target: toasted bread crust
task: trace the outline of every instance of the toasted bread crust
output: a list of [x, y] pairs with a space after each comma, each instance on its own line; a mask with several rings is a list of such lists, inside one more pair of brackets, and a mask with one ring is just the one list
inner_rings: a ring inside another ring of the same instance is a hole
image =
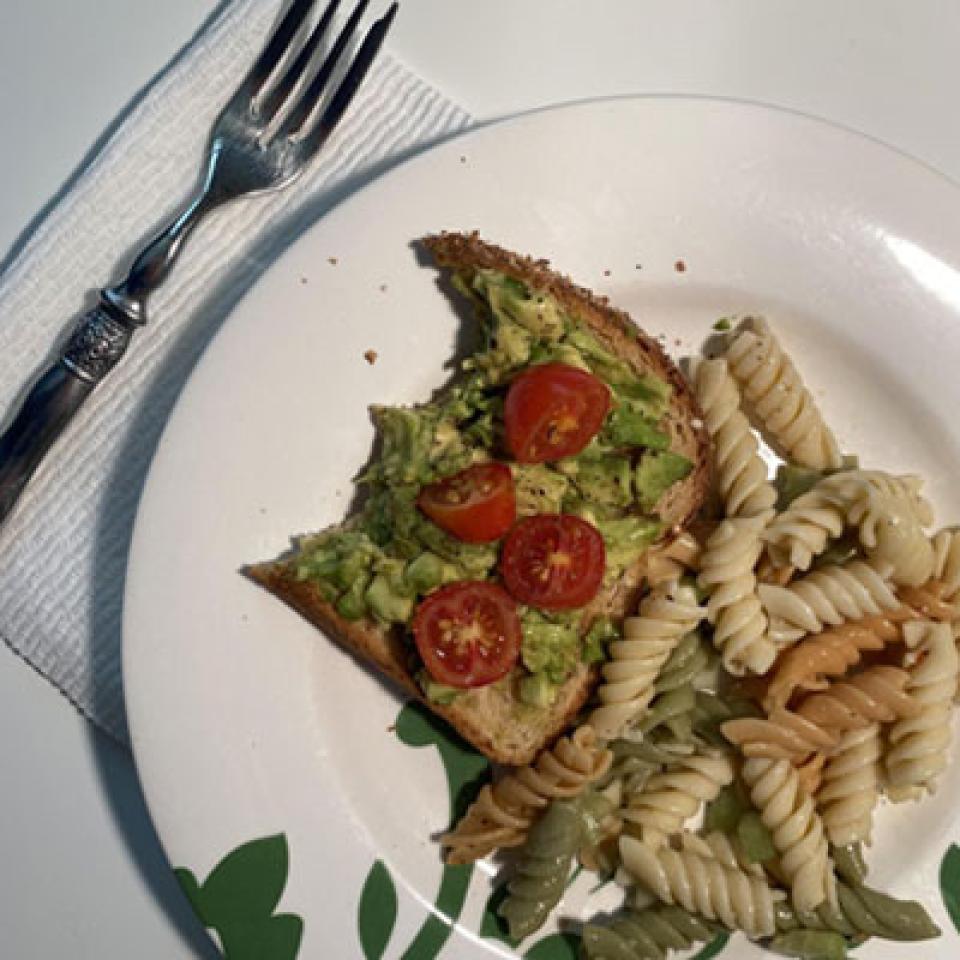
[[650, 373], [668, 382], [673, 390], [667, 425], [673, 439], [672, 449], [694, 462], [694, 469], [685, 480], [671, 487], [657, 506], [660, 516], [672, 527], [683, 527], [696, 515], [709, 489], [711, 465], [709, 436], [693, 391], [679, 370], [666, 354], [658, 342], [640, 329], [625, 312], [612, 306], [609, 301], [550, 269], [549, 262], [517, 254], [485, 242], [475, 233], [443, 233], [423, 238], [423, 242], [439, 266], [453, 269], [472, 267], [496, 270], [524, 282], [530, 289], [553, 296], [566, 311], [580, 319], [615, 354], [628, 362], [640, 373]]
[[[466, 691], [447, 707], [426, 700], [412, 673], [410, 647], [398, 628], [385, 628], [371, 619], [349, 621], [340, 616], [314, 583], [296, 579], [291, 561], [279, 560], [246, 567], [246, 573], [360, 658], [368, 662], [447, 721], [463, 737], [496, 763], [515, 766], [528, 764], [567, 727], [589, 697], [598, 673], [582, 664], [559, 690], [556, 702], [548, 709], [531, 708], [520, 702], [517, 674], [498, 683]], [[439, 267], [495, 269], [522, 281], [532, 289], [551, 294], [567, 311], [581, 319], [609, 349], [627, 361], [639, 372], [653, 374], [669, 382], [673, 390], [667, 424], [672, 437], [672, 449], [685, 455], [695, 464], [690, 476], [669, 490], [658, 505], [660, 516], [669, 524], [668, 539], [697, 514], [710, 482], [710, 443], [695, 397], [684, 379], [657, 342], [638, 329], [627, 315], [599, 297], [550, 270], [547, 261], [521, 256], [483, 242], [477, 234], [445, 233], [423, 239]], [[622, 619], [634, 606], [643, 580], [644, 561], [642, 557], [613, 585], [601, 593], [585, 611], [584, 627], [601, 614]]]
[[544, 745], [558, 736], [584, 704], [595, 679], [583, 664], [559, 690], [557, 700], [550, 710], [529, 709], [520, 703], [516, 677], [511, 681], [466, 691], [451, 704], [445, 706], [430, 702], [424, 697], [409, 668], [410, 655], [408, 646], [398, 628], [387, 629], [369, 619], [346, 621], [324, 597], [315, 583], [297, 579], [289, 562], [281, 560], [252, 565], [243, 569], [246, 574], [297, 611], [317, 628], [338, 640], [347, 650], [375, 666], [408, 694], [420, 700], [445, 719], [469, 742], [495, 762], [507, 765], [523, 765], [532, 761]]

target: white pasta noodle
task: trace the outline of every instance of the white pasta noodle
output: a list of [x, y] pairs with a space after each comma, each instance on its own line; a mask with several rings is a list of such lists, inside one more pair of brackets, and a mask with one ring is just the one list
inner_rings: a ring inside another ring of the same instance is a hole
[[[920, 479], [911, 475], [898, 476], [879, 471], [851, 470], [831, 474], [820, 481], [809, 491], [799, 497], [769, 524], [764, 536], [771, 557], [778, 565], [807, 570], [815, 557], [824, 551], [830, 539], [840, 536], [846, 526], [858, 527], [861, 540], [869, 550], [879, 550], [894, 568], [900, 557], [896, 536], [887, 535], [887, 545], [879, 546], [881, 526], [889, 525], [891, 518], [905, 517], [912, 537], [926, 538], [918, 526], [931, 522], [932, 512], [929, 503], [920, 496]], [[914, 555], [924, 549], [913, 544]], [[901, 543], [905, 531], [899, 531]], [[916, 556], [912, 563], [916, 567]]]
[[818, 808], [830, 842], [836, 846], [870, 842], [874, 810], [879, 798], [881, 743], [879, 724], [873, 723], [860, 729], [852, 730], [845, 734], [830, 754], [823, 772], [822, 784], [816, 796]]
[[761, 864], [748, 860], [743, 851], [735, 846], [729, 835], [717, 830], [704, 834], [698, 834], [688, 831], [681, 833], [679, 837], [681, 851], [688, 851], [701, 856], [714, 858], [727, 868], [741, 870], [749, 875], [765, 880], [766, 874]]
[[[922, 526], [930, 526], [934, 518], [932, 505], [920, 494], [923, 483], [922, 478], [914, 474], [898, 475], [878, 470], [848, 471], [847, 476], [863, 482], [874, 496], [874, 501], [893, 500], [908, 505]], [[850, 522], [859, 527], [861, 539], [866, 547], [872, 546], [875, 538], [871, 532], [873, 524], [883, 511], [877, 512], [874, 504], [862, 503], [860, 510], [852, 510]]]
[[936, 559], [933, 547], [913, 511], [902, 502], [889, 498], [877, 498], [883, 500], [878, 511], [880, 515], [875, 530], [875, 544], [866, 551], [868, 559], [876, 565], [889, 566], [891, 579], [896, 584], [906, 586], [919, 586], [929, 580], [934, 570]]
[[484, 785], [476, 799], [453, 829], [440, 839], [447, 852], [447, 863], [454, 864], [471, 863], [499, 848], [518, 846], [525, 841], [531, 824], [553, 800], [574, 798], [606, 774], [612, 763], [612, 753], [597, 741], [595, 731], [588, 725], [581, 725], [569, 736], [562, 737], [551, 747], [541, 752], [534, 764], [512, 770], [493, 783]]
[[950, 742], [952, 701], [956, 692], [960, 662], [950, 624], [918, 621], [904, 626], [904, 637], [908, 646], [920, 653], [917, 661], [911, 668], [906, 691], [921, 708], [916, 716], [899, 720], [890, 729], [888, 736], [889, 747], [885, 759], [889, 795], [896, 800], [919, 797], [924, 791], [933, 792], [938, 778], [947, 765], [947, 750]]
[[745, 416], [740, 409], [740, 395], [735, 381], [729, 373], [726, 361], [722, 357], [704, 360], [696, 366], [693, 378], [696, 395], [702, 409], [707, 430], [713, 441], [717, 480], [728, 517], [772, 517], [777, 496], [774, 488], [769, 481], [767, 467], [758, 452], [758, 445]]
[[651, 777], [642, 790], [629, 797], [618, 815], [624, 820], [640, 827], [643, 841], [652, 846], [661, 845], [669, 835], [679, 832], [685, 821], [692, 817], [707, 803], [715, 799], [721, 788], [732, 782], [734, 773], [731, 759], [727, 755], [705, 753], [680, 759], [662, 772]]
[[740, 384], [745, 398], [753, 407], [758, 419], [773, 441], [797, 464], [814, 469], [839, 468], [843, 463], [836, 439], [826, 424], [812, 396], [765, 321], [755, 318], [747, 328], [738, 333], [728, 347], [727, 356], [732, 374]]
[[633, 837], [623, 836], [620, 840], [621, 861], [628, 875], [660, 900], [668, 904], [677, 904], [686, 910], [712, 920], [718, 920], [730, 929], [738, 929], [754, 939], [773, 935], [776, 928], [773, 889], [761, 879], [725, 865], [715, 857], [682, 850], [678, 852], [668, 847], [652, 848]]
[[668, 583], [678, 581], [685, 573], [699, 569], [699, 560], [702, 550], [701, 544], [689, 531], [683, 530], [665, 546], [656, 546], [649, 549], [644, 557], [645, 567], [645, 578], [651, 589]]
[[778, 651], [767, 635], [767, 621], [757, 593], [757, 583], [754, 569], [761, 550], [760, 537], [764, 522], [763, 518], [736, 518], [723, 520], [708, 540], [701, 558], [701, 567], [698, 584], [708, 592], [708, 618], [714, 626], [714, 645], [720, 651], [725, 669], [736, 675], [742, 675], [748, 670], [758, 674], [764, 674], [773, 663]]
[[943, 529], [936, 533], [932, 540], [932, 545], [934, 553], [934, 567], [932, 576], [945, 585], [945, 599], [953, 599], [960, 591], [960, 529]]
[[667, 659], [680, 640], [695, 629], [707, 613], [706, 609], [698, 604], [693, 588], [669, 586], [656, 588], [641, 601], [638, 616], [627, 618], [624, 623], [624, 640], [610, 642], [608, 649], [609, 661], [602, 667], [602, 681], [597, 691], [600, 704], [592, 712], [589, 721], [601, 739], [614, 739], [642, 715], [653, 697], [656, 678]]
[[898, 607], [900, 602], [887, 581], [888, 569], [877, 569], [859, 559], [842, 564], [825, 566], [783, 587], [771, 584], [761, 584], [758, 588], [759, 597], [769, 619], [771, 639], [777, 644], [793, 642], [809, 633], [818, 633], [826, 626], [837, 626], [845, 621], [858, 619]]
[[753, 757], [745, 762], [742, 769], [743, 779], [750, 792], [751, 800], [760, 813], [761, 820], [771, 832], [774, 845], [780, 855], [781, 868], [790, 886], [793, 905], [800, 911], [812, 910], [826, 901], [834, 905], [836, 895], [834, 874], [822, 821], [816, 811], [813, 799], [801, 788], [797, 771], [789, 761]]

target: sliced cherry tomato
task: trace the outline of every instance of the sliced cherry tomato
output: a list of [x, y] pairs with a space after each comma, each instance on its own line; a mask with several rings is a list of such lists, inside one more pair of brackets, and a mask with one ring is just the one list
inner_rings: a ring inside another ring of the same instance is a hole
[[521, 520], [513, 528], [504, 543], [500, 564], [500, 571], [507, 589], [519, 602], [548, 610], [572, 609], [585, 605], [598, 593], [602, 582], [605, 564], [605, 545], [602, 537], [595, 527], [579, 517], [562, 514], [543, 514]]
[[429, 674], [438, 682], [458, 688], [467, 688], [486, 685], [508, 674], [518, 661], [521, 639], [521, 626], [515, 602], [501, 586], [490, 582], [460, 581], [441, 588], [426, 597], [419, 606], [413, 619], [413, 631], [417, 648]]
[[510, 529], [516, 517], [516, 502], [513, 479], [509, 467], [501, 463], [484, 463], [469, 467], [462, 471], [425, 487], [418, 496], [417, 503], [421, 510], [440, 527], [465, 542], [476, 543], [490, 542], [500, 538]]
[[566, 364], [553, 363], [530, 367], [517, 376], [510, 385], [505, 399], [504, 416], [507, 445], [517, 461], [523, 463], [537, 463], [573, 456], [583, 450], [600, 429], [610, 407], [610, 391], [602, 381], [586, 371]]

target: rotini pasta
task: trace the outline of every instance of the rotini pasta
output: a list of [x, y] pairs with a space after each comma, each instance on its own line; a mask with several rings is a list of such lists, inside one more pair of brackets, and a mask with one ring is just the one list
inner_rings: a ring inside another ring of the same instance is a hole
[[902, 717], [911, 717], [917, 715], [920, 706], [904, 691], [910, 676], [903, 669], [886, 665], [876, 665], [847, 680], [834, 683], [826, 690], [809, 696], [795, 712], [779, 707], [763, 718], [742, 718], [729, 721], [721, 727], [725, 737], [740, 748], [745, 756], [798, 761], [817, 751], [832, 750], [846, 731], [862, 727], [874, 722], [889, 723]]
[[544, 814], [531, 828], [519, 856], [515, 874], [508, 884], [508, 895], [497, 911], [507, 922], [513, 940], [522, 939], [538, 929], [561, 898], [575, 855], [590, 827], [610, 811], [610, 805], [598, 795], [580, 797], [573, 801], [553, 801]]
[[658, 675], [655, 685], [655, 694], [661, 694], [685, 686], [694, 685], [710, 664], [712, 654], [699, 631], [695, 630], [684, 637], [674, 649]]
[[894, 800], [921, 795], [923, 791], [933, 792], [937, 779], [947, 765], [947, 750], [951, 734], [950, 716], [952, 701], [957, 689], [959, 661], [951, 627], [947, 624], [922, 621], [906, 626], [908, 646], [917, 648], [921, 657], [911, 669], [906, 691], [917, 708], [916, 715], [896, 722], [889, 732], [889, 748], [885, 760], [888, 783], [888, 793]]
[[841, 677], [859, 662], [864, 652], [882, 649], [885, 644], [899, 640], [901, 636], [901, 623], [898, 615], [906, 608], [902, 607], [885, 615], [851, 621], [804, 639], [785, 653], [779, 662], [768, 686], [764, 704], [768, 711], [785, 706], [796, 691], [808, 692], [825, 689], [829, 684], [829, 678]]
[[[868, 550], [868, 556], [880, 562], [890, 562], [895, 572], [899, 563], [912, 570], [915, 585], [930, 577], [930, 570], [918, 570], [923, 558], [923, 547], [915, 543], [918, 537], [926, 541], [921, 525], [931, 520], [930, 505], [919, 494], [919, 479], [912, 476], [896, 476], [880, 471], [850, 470], [832, 474], [822, 479], [810, 490], [795, 499], [788, 508], [770, 523], [764, 536], [772, 559], [781, 566], [789, 565], [800, 570], [808, 570], [815, 557], [823, 553], [831, 539], [839, 537], [847, 526], [857, 526], [861, 541]], [[901, 544], [910, 547], [912, 559], [909, 563], [900, 555]]]
[[859, 559], [845, 564], [826, 566], [792, 582], [786, 588], [764, 583], [758, 587], [758, 593], [769, 620], [769, 634], [777, 644], [791, 643], [810, 633], [818, 633], [827, 626], [838, 626], [845, 621], [859, 619], [899, 607], [899, 600], [886, 579], [887, 570], [878, 570]]
[[942, 529], [932, 538], [932, 545], [934, 553], [934, 566], [933, 577], [945, 584], [945, 598], [954, 599], [960, 591], [960, 529]]
[[714, 645], [720, 652], [724, 666], [730, 673], [741, 675], [748, 671], [763, 674], [770, 668], [776, 656], [776, 648], [767, 634], [767, 621], [758, 596], [754, 567], [761, 551], [760, 536], [765, 521], [761, 518], [725, 519], [709, 538], [702, 556], [698, 584], [709, 593], [707, 617], [714, 627]]
[[605, 775], [612, 761], [612, 753], [598, 742], [594, 730], [588, 725], [577, 728], [571, 736], [561, 738], [552, 748], [541, 753], [534, 764], [513, 771], [494, 783], [485, 785], [456, 827], [441, 838], [448, 864], [471, 863], [499, 848], [517, 846], [523, 843], [536, 816], [553, 800], [574, 798]]
[[697, 603], [695, 593], [690, 587], [671, 587], [657, 589], [646, 596], [640, 605], [639, 616], [627, 618], [624, 624], [624, 640], [610, 642], [608, 649], [609, 660], [602, 669], [602, 682], [597, 691], [597, 697], [600, 703], [591, 713], [589, 722], [601, 738], [613, 739], [619, 736], [646, 711], [654, 695], [657, 676], [681, 639], [695, 629], [707, 611]]
[[686, 950], [697, 943], [711, 940], [719, 930], [715, 925], [679, 907], [660, 904], [641, 910], [627, 910], [608, 925], [589, 923], [584, 926], [582, 933], [583, 954], [586, 960], [664, 960], [670, 950]]
[[713, 441], [717, 480], [727, 517], [761, 517], [767, 521], [772, 515], [777, 493], [768, 479], [767, 467], [759, 455], [757, 442], [740, 407], [739, 391], [723, 357], [700, 361], [694, 372], [693, 381], [696, 394], [704, 415], [706, 427]]
[[816, 811], [813, 798], [802, 790], [797, 772], [788, 761], [755, 758], [745, 761], [742, 771], [743, 778], [763, 823], [771, 832], [774, 845], [779, 853], [781, 868], [791, 888], [792, 901], [799, 912], [812, 910], [824, 902], [835, 903], [835, 880], [822, 821]]
[[714, 857], [687, 851], [677, 851], [665, 846], [655, 850], [633, 837], [623, 836], [620, 840], [621, 860], [626, 871], [635, 881], [668, 905], [676, 905], [711, 920], [718, 920], [730, 929], [741, 929], [748, 937], [757, 938], [773, 935], [776, 928], [773, 890], [766, 882], [741, 870], [725, 866]]
[[699, 570], [699, 560], [702, 550], [701, 544], [691, 532], [684, 530], [666, 544], [652, 547], [644, 557], [645, 573], [646, 582], [651, 589], [676, 581], [689, 572]]
[[819, 470], [839, 468], [843, 463], [838, 444], [790, 359], [785, 354], [766, 322], [761, 319], [753, 319], [732, 340], [726, 354], [731, 372], [740, 385], [745, 399], [751, 404], [758, 420], [774, 442], [797, 464]]
[[765, 880], [766, 875], [762, 866], [758, 863], [750, 862], [728, 834], [718, 830], [714, 830], [703, 834], [696, 834], [688, 831], [679, 835], [679, 850], [691, 852], [701, 856], [712, 857], [728, 868], [741, 870], [751, 876]]
[[801, 788], [808, 794], [812, 796], [816, 794], [822, 784], [824, 768], [826, 764], [826, 755], [822, 752], [817, 752], [810, 755], [808, 759], [796, 766]]
[[809, 928], [831, 930], [850, 938], [874, 937], [903, 942], [924, 940], [941, 935], [940, 931], [919, 903], [899, 900], [862, 885], [854, 886], [840, 881], [837, 885], [837, 905], [822, 904], [814, 913], [799, 915], [788, 903], [782, 902], [776, 904], [776, 927], [781, 931]]
[[862, 728], [850, 731], [843, 736], [830, 755], [823, 773], [822, 785], [816, 795], [817, 806], [831, 845], [842, 846], [871, 841], [873, 813], [879, 798], [881, 745], [880, 726], [874, 723]]
[[936, 558], [933, 547], [914, 512], [902, 502], [887, 498], [880, 510], [880, 515], [875, 528], [875, 543], [866, 549], [867, 557], [873, 565], [889, 567], [891, 580], [898, 585], [919, 586], [928, 580], [934, 572]]
[[669, 835], [679, 832], [683, 824], [700, 810], [703, 804], [712, 801], [722, 787], [732, 782], [734, 773], [731, 761], [726, 755], [703, 753], [679, 759], [664, 771], [651, 777], [642, 790], [629, 796], [618, 814], [622, 820], [637, 827], [644, 842], [655, 846], [663, 843]]

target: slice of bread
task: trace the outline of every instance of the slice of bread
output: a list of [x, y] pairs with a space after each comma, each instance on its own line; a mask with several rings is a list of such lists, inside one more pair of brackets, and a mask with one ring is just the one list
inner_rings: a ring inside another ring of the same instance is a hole
[[[483, 242], [477, 234], [442, 233], [422, 241], [441, 269], [490, 268], [520, 280], [532, 290], [552, 295], [568, 313], [579, 318], [602, 343], [641, 373], [651, 373], [668, 382], [673, 389], [669, 411], [664, 422], [672, 437], [672, 449], [693, 461], [694, 469], [665, 493], [657, 511], [669, 527], [668, 538], [696, 516], [710, 483], [709, 440], [694, 396], [683, 377], [656, 341], [638, 329], [626, 314], [612, 307], [607, 301], [552, 271], [547, 261], [534, 260]], [[525, 765], [564, 730], [587, 699], [596, 681], [596, 672], [581, 664], [560, 689], [556, 702], [548, 709], [530, 707], [520, 701], [517, 675], [488, 686], [467, 690], [447, 706], [425, 701], [432, 710], [447, 720], [465, 739], [498, 764]], [[348, 621], [340, 616], [313, 582], [297, 580], [289, 557], [248, 567], [245, 572], [363, 660], [378, 668], [410, 695], [424, 699], [412, 673], [410, 646], [399, 628], [386, 629], [371, 619]], [[603, 590], [586, 611], [583, 624], [602, 614], [620, 618], [633, 606], [642, 582], [642, 557], [612, 586]]]

